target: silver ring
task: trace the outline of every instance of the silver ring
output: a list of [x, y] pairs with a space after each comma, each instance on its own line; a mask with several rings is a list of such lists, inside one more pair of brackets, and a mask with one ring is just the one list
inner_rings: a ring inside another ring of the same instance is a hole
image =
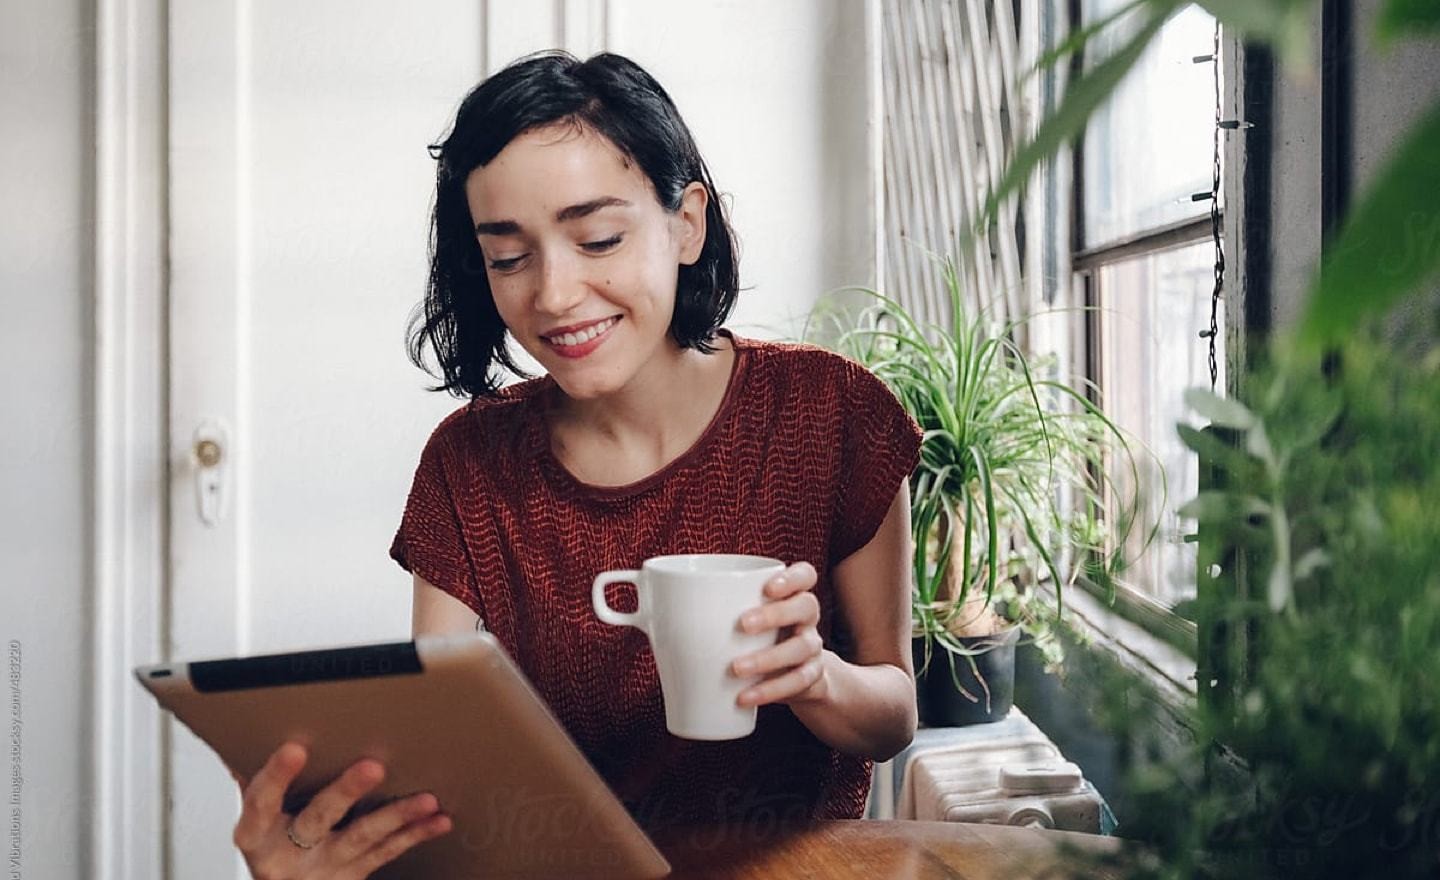
[[293, 818], [287, 825], [287, 835], [292, 843], [298, 847], [304, 849], [309, 849], [314, 847], [317, 843], [305, 843], [295, 837], [293, 826]]

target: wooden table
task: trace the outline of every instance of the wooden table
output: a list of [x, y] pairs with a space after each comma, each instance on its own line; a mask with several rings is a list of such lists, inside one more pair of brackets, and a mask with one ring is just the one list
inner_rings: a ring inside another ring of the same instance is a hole
[[1080, 870], [1080, 861], [1063, 850], [1071, 846], [1092, 854], [1119, 854], [1122, 841], [1112, 837], [1007, 826], [935, 822], [850, 820], [823, 822], [799, 828], [768, 829], [693, 828], [658, 832], [653, 839], [672, 865], [674, 880], [765, 878], [815, 878], [819, 880], [962, 880], [986, 880], [990, 878], [1121, 878], [1119, 869]]

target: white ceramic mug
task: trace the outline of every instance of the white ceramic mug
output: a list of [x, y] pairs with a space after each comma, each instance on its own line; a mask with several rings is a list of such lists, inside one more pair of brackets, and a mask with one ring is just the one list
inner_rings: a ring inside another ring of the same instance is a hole
[[[647, 634], [656, 659], [669, 731], [676, 736], [700, 740], [725, 740], [748, 736], [755, 728], [757, 707], [736, 705], [739, 693], [764, 676], [737, 677], [729, 669], [734, 660], [777, 643], [778, 629], [752, 635], [741, 630], [739, 620], [744, 612], [766, 603], [764, 584], [784, 570], [784, 563], [774, 558], [731, 554], [694, 554], [652, 557], [637, 570], [603, 572], [593, 581], [592, 598], [596, 614], [608, 624], [636, 626]], [[605, 587], [613, 583], [634, 583], [638, 598], [637, 612], [618, 612], [606, 603]]]

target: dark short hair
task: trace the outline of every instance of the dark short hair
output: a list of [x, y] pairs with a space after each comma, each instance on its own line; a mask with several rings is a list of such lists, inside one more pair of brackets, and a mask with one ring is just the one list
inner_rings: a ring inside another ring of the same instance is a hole
[[708, 191], [705, 240], [696, 264], [679, 267], [675, 306], [669, 332], [680, 346], [710, 352], [715, 333], [733, 309], [737, 290], [737, 262], [734, 239], [717, 191], [692, 136], [670, 97], [654, 78], [633, 61], [613, 53], [600, 53], [583, 62], [567, 52], [552, 50], [526, 56], [481, 82], [463, 99], [448, 136], [428, 149], [437, 161], [435, 198], [430, 231], [430, 271], [425, 298], [412, 315], [407, 336], [410, 359], [430, 373], [422, 351], [427, 344], [435, 351], [444, 383], [429, 390], [445, 390], [456, 396], [493, 396], [501, 385], [490, 369], [495, 362], [523, 377], [506, 346], [506, 329], [495, 305], [463, 186], [473, 169], [487, 164], [521, 133], [556, 123], [567, 123], [602, 134], [646, 174], [663, 209], [677, 212], [685, 187], [698, 180]]

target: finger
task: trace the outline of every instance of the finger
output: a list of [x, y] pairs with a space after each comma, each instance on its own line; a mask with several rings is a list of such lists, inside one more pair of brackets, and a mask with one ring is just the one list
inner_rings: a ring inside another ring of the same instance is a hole
[[293, 820], [293, 830], [296, 836], [305, 841], [318, 841], [327, 835], [359, 798], [379, 784], [385, 776], [385, 768], [380, 762], [372, 759], [362, 759], [351, 765], [346, 771], [320, 791]]
[[362, 876], [367, 876], [413, 847], [421, 843], [449, 832], [453, 826], [453, 822], [448, 815], [440, 814], [405, 826], [387, 837], [356, 861], [362, 872]]
[[741, 627], [744, 632], [754, 634], [786, 626], [802, 626], [818, 624], [819, 616], [819, 601], [812, 592], [807, 591], [779, 600], [770, 602], [759, 608], [747, 612], [741, 619]]
[[812, 626], [772, 647], [737, 659], [733, 665], [734, 674], [742, 677], [767, 674], [801, 665], [818, 656], [823, 649], [823, 642], [819, 634]]
[[334, 837], [332, 843], [339, 858], [346, 862], [360, 858], [404, 826], [424, 821], [436, 815], [440, 807], [438, 800], [433, 793], [423, 792], [390, 803], [357, 819]]
[[242, 811], [234, 832], [234, 843], [243, 851], [251, 849], [261, 841], [279, 818], [285, 793], [308, 759], [307, 751], [298, 743], [288, 742], [277, 748], [244, 791]]
[[817, 572], [810, 562], [800, 562], [790, 566], [767, 582], [764, 592], [767, 597], [774, 599], [783, 598], [798, 592], [808, 590], [814, 587], [818, 580]]
[[815, 659], [780, 675], [768, 679], [743, 691], [737, 698], [737, 704], [743, 706], [754, 706], [791, 699], [815, 686], [823, 674], [823, 667], [820, 659]]

